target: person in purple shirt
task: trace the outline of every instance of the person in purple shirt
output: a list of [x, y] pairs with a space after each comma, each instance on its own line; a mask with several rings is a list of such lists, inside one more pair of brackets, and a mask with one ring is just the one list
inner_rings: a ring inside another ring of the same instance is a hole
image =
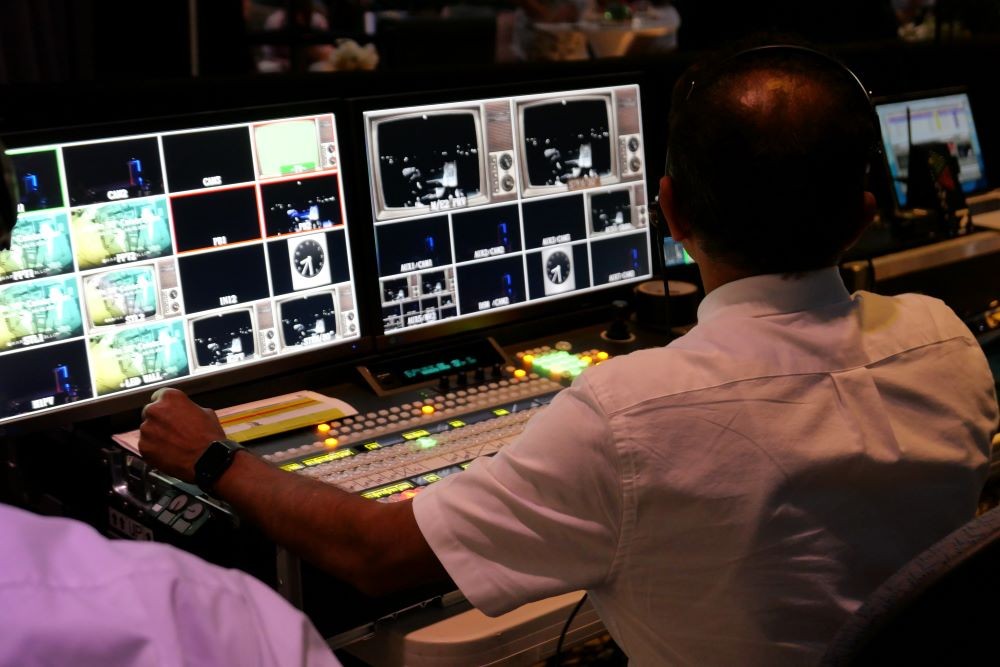
[[[220, 568], [167, 545], [109, 540], [79, 521], [37, 515], [0, 503], [0, 667], [74, 665], [83, 667], [152, 666], [335, 666], [339, 663], [307, 617], [262, 583], [244, 573]], [[16, 217], [17, 189], [12, 167], [0, 143], [3, 177], [0, 183], [0, 251], [8, 248]]]

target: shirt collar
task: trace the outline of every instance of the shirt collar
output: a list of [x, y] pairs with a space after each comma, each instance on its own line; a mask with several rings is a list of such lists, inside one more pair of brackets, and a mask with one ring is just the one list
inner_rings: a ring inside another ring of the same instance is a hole
[[704, 323], [723, 314], [752, 317], [809, 310], [849, 300], [850, 296], [840, 275], [838, 267], [834, 266], [797, 275], [773, 274], [759, 275], [733, 281], [716, 288], [703, 299], [698, 309], [698, 323]]

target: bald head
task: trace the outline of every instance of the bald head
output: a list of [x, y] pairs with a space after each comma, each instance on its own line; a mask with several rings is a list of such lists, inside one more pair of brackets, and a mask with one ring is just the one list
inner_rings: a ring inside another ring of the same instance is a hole
[[864, 181], [875, 130], [871, 110], [864, 93], [848, 71], [818, 55], [777, 50], [734, 59], [682, 78], [675, 87], [670, 126], [668, 174], [673, 180], [674, 208], [691, 227], [694, 238], [707, 255], [748, 273], [795, 273], [833, 265], [864, 224]]

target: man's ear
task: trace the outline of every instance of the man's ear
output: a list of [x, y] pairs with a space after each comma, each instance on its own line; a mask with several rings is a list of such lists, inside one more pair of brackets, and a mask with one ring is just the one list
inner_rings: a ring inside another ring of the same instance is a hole
[[691, 225], [678, 214], [674, 194], [673, 179], [665, 174], [660, 180], [659, 197], [659, 204], [661, 212], [669, 230], [670, 234], [674, 241], [679, 242], [685, 241], [691, 237]]
[[862, 212], [861, 219], [857, 221], [856, 227], [848, 244], [845, 250], [854, 246], [859, 240], [865, 231], [872, 222], [878, 212], [878, 205], [875, 196], [870, 191], [865, 191], [863, 194]]

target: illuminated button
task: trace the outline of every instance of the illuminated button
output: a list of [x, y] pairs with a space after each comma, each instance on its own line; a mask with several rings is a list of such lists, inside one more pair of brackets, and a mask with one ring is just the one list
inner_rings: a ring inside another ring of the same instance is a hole
[[584, 365], [586, 366], [592, 364], [593, 360], [593, 358], [589, 356], [584, 356], [580, 358], [580, 362]]
[[516, 369], [513, 373], [514, 377], [519, 378], [524, 378], [527, 374], [527, 372], [523, 369]]
[[531, 365], [534, 361], [535, 358], [533, 354], [525, 354], [522, 358], [523, 363], [526, 365]]
[[316, 426], [317, 430], [317, 431], [321, 433], [327, 433], [331, 430], [331, 426], [329, 424], [323, 423]]
[[432, 415], [435, 411], [435, 407], [432, 405], [425, 405], [421, 407], [421, 412], [425, 415]]
[[434, 447], [439, 443], [434, 438], [428, 437], [421, 437], [414, 441], [414, 444], [420, 449], [429, 449]]
[[599, 351], [596, 356], [599, 361], [603, 361], [608, 359], [609, 358], [609, 354], [607, 352], [603, 351]]
[[331, 438], [326, 438], [323, 442], [324, 447], [332, 448], [336, 447], [339, 443], [338, 439], [333, 437], [329, 437]]

